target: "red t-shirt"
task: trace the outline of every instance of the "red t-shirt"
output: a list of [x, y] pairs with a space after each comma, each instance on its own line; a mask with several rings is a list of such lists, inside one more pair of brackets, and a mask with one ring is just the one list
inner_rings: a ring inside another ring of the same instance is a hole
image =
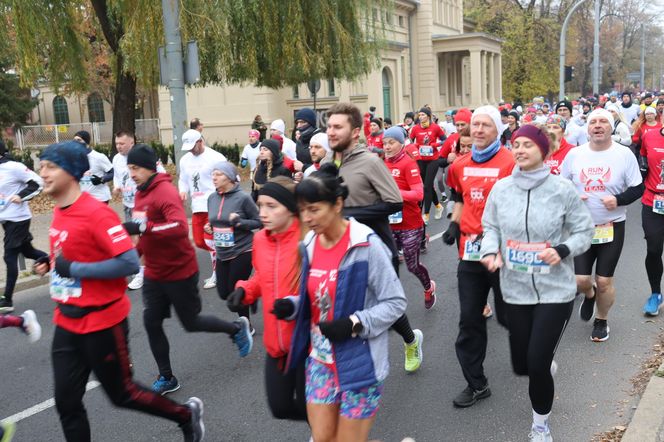
[[112, 327], [126, 318], [131, 308], [129, 299], [125, 294], [127, 283], [124, 277], [113, 279], [62, 278], [54, 270], [55, 257], [61, 253], [67, 260], [76, 262], [89, 263], [108, 260], [130, 250], [134, 247], [129, 236], [121, 224], [117, 215], [109, 206], [98, 201], [88, 194], [84, 192], [72, 205], [64, 209], [56, 207], [49, 233], [51, 256], [51, 278], [50, 289], [51, 297], [58, 303], [67, 304], [83, 307], [101, 306], [111, 303], [106, 309], [90, 313], [79, 319], [66, 317], [56, 308], [54, 312], [54, 323], [70, 332], [82, 334], [94, 332]]
[[419, 152], [419, 149], [417, 145], [413, 143], [412, 143], [405, 145], [405, 149], [408, 154], [413, 160], [417, 161], [421, 159]]
[[[406, 151], [403, 151], [393, 158], [385, 159], [385, 164], [390, 171], [403, 197], [403, 209], [397, 214], [390, 215], [390, 227], [394, 230], [412, 230], [422, 227], [423, 221], [419, 204], [423, 197], [423, 184], [416, 161], [412, 159]], [[399, 218], [403, 221], [398, 222]]]
[[447, 184], [463, 197], [463, 209], [460, 222], [461, 237], [459, 250], [460, 256], [463, 256], [463, 247], [467, 238], [471, 235], [478, 235], [482, 233], [482, 226], [481, 221], [487, 198], [493, 186], [498, 180], [511, 175], [515, 163], [511, 152], [502, 146], [497, 153], [489, 160], [483, 163], [476, 163], [470, 154], [458, 157], [448, 170]]
[[460, 137], [458, 131], [450, 135], [445, 141], [442, 146], [440, 152], [440, 157], [447, 159], [450, 153], [455, 152], [453, 153], [458, 153], [458, 141]]
[[384, 133], [382, 131], [380, 134], [375, 136], [370, 134], [367, 138], [367, 145], [369, 148], [374, 147], [381, 149], [383, 149], [383, 137]]
[[318, 361], [331, 366], [335, 363], [333, 350], [331, 342], [321, 334], [318, 328], [318, 323], [333, 320], [334, 304], [336, 289], [338, 269], [350, 243], [350, 223], [339, 242], [328, 250], [320, 244], [320, 238], [316, 236], [313, 255], [309, 271], [307, 283], [307, 289], [311, 305], [311, 351], [310, 356]]
[[559, 149], [555, 152], [546, 160], [544, 162], [545, 165], [549, 166], [551, 170], [551, 174], [558, 175], [560, 174], [560, 167], [570, 150], [576, 146], [570, 144], [563, 138], [561, 141]]
[[642, 124], [634, 135], [632, 135], [632, 139], [633, 143], [639, 143], [647, 133], [654, 130], [658, 131], [662, 128], [662, 124], [658, 120], [654, 126], [651, 126], [646, 123]]
[[431, 123], [426, 129], [419, 125], [413, 126], [408, 137], [417, 145], [421, 157], [420, 159], [424, 161], [431, 161], [439, 158], [439, 148], [441, 144], [439, 140], [445, 135], [444, 131], [435, 123]]
[[645, 191], [642, 197], [642, 203], [651, 207], [653, 206], [653, 200], [656, 194], [664, 195], [664, 138], [659, 131], [654, 131], [650, 130], [642, 139], [641, 156], [647, 157], [648, 165], [648, 173], [645, 179]]

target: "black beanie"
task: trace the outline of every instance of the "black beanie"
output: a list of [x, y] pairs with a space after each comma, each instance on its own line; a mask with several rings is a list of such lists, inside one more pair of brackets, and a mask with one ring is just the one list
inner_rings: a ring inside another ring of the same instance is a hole
[[382, 128], [383, 126], [383, 121], [382, 121], [378, 118], [374, 118], [369, 121], [372, 123], [374, 123], [380, 127], [378, 128]]
[[273, 156], [273, 161], [278, 161], [281, 156], [280, 147], [280, 146], [277, 140], [272, 139], [268, 139], [261, 142], [261, 146], [265, 147], [269, 150], [270, 150]]
[[568, 108], [570, 112], [573, 112], [573, 106], [571, 102], [567, 100], [563, 100], [558, 103], [555, 108], [556, 114], [558, 110], [558, 109], [562, 107], [564, 107]]
[[428, 115], [428, 116], [430, 120], [432, 115], [431, 109], [430, 109], [427, 107], [422, 107], [419, 111], [419, 112], [424, 113]]
[[89, 132], [82, 130], [77, 132], [74, 135], [74, 137], [78, 136], [79, 137], [84, 141], [86, 145], [90, 145], [91, 141], [91, 136]]
[[153, 171], [157, 171], [157, 156], [154, 150], [149, 146], [145, 144], [137, 144], [131, 148], [127, 156], [127, 165], [131, 164], [148, 169]]
[[415, 119], [415, 115], [414, 112], [406, 112], [406, 115], [405, 113], [404, 119], [409, 118], [413, 120]]

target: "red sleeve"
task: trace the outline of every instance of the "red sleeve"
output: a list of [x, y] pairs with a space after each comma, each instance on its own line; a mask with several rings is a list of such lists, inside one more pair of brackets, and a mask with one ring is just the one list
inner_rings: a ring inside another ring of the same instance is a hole
[[365, 136], [365, 137], [369, 137], [370, 133], [370, 128], [371, 116], [369, 113], [365, 113], [364, 116], [364, 120], [363, 129]]
[[282, 154], [284, 167], [288, 169], [291, 173], [295, 173], [294, 165], [294, 161], [292, 159], [285, 155], [283, 155]]
[[447, 159], [447, 158], [452, 151], [452, 147], [456, 141], [457, 139], [454, 135], [454, 134], [451, 135], [445, 140], [440, 151], [440, 157]]
[[430, 145], [436, 147], [441, 146], [442, 142], [440, 140], [441, 137], [445, 136], [445, 132], [444, 131], [441, 127], [436, 124], [436, 130], [435, 128], [436, 133], [435, 138], [435, 142], [430, 143]]
[[641, 146], [639, 153], [641, 156], [646, 157], [647, 157], [647, 138], [649, 137], [645, 137], [642, 141]]
[[235, 288], [243, 288], [245, 291], [245, 296], [242, 302], [246, 305], [252, 305], [256, 300], [262, 296], [261, 287], [259, 282], [261, 279], [258, 265], [257, 264], [257, 248], [254, 241], [254, 245], [252, 253], [252, 259], [253, 273], [248, 280], [241, 280], [236, 283]]
[[165, 200], [161, 205], [160, 210], [165, 221], [156, 223], [148, 220], [146, 233], [152, 236], [166, 241], [175, 238], [183, 237], [188, 238], [189, 230], [188, 222], [186, 216], [182, 203], [174, 187], [169, 190], [167, 195], [161, 194], [165, 196]]
[[128, 234], [121, 224], [117, 214], [104, 210], [94, 221], [95, 229], [93, 229], [93, 237], [97, 247], [102, 250], [107, 251], [111, 257], [115, 257], [134, 248], [133, 244]]
[[423, 199], [423, 185], [418, 166], [414, 162], [406, 165], [404, 172], [405, 179], [409, 186], [410, 190], [401, 190], [402, 197], [404, 201], [411, 201], [418, 202]]
[[446, 183], [450, 188], [454, 189], [457, 193], [461, 194], [462, 192], [458, 183], [456, 176], [457, 171], [459, 162], [455, 161], [450, 167], [449, 166]]

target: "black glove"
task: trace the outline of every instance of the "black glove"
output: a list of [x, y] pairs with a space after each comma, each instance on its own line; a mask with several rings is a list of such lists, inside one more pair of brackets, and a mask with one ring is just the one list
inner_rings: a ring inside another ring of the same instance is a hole
[[638, 159], [639, 168], [643, 178], [644, 177], [647, 176], [648, 172], [649, 164], [648, 166], [648, 161], [647, 157], [641, 156], [639, 156]]
[[141, 235], [140, 226], [137, 222], [129, 221], [131, 222], [126, 222], [122, 224], [125, 229], [128, 233], [130, 235]]
[[228, 309], [232, 312], [238, 312], [243, 306], [242, 301], [245, 296], [245, 290], [241, 287], [236, 289], [228, 295], [227, 300], [226, 299]]
[[55, 261], [55, 271], [59, 276], [68, 278], [71, 277], [71, 271], [70, 273], [72, 262], [68, 260], [61, 255], [59, 255]]
[[348, 317], [331, 321], [321, 322], [318, 324], [322, 334], [327, 337], [331, 341], [342, 341], [351, 338], [353, 331], [353, 321]]
[[90, 179], [91, 184], [96, 186], [102, 184], [103, 182], [101, 177], [94, 175], [92, 175]]
[[448, 227], [448, 229], [443, 233], [442, 238], [443, 242], [448, 245], [454, 245], [456, 240], [460, 239], [460, 227], [458, 223], [453, 220]]
[[279, 319], [285, 319], [291, 316], [295, 313], [295, 306], [293, 302], [289, 299], [278, 299], [274, 301], [273, 306], [271, 313], [275, 315]]

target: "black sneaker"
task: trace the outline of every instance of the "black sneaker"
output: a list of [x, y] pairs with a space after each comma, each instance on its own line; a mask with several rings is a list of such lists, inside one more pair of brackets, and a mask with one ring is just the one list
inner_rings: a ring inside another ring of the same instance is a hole
[[607, 320], [599, 319], [594, 320], [593, 330], [591, 336], [591, 340], [595, 342], [603, 342], [609, 339], [609, 333], [610, 329], [608, 325]]
[[0, 298], [0, 313], [10, 313], [14, 311], [14, 309], [12, 301], [7, 300], [3, 297], [4, 298]]
[[203, 403], [198, 397], [191, 397], [185, 404], [191, 411], [191, 420], [181, 426], [184, 436], [184, 442], [198, 442], [202, 441], [205, 434], [205, 427], [202, 419], [203, 411]]
[[584, 298], [581, 304], [579, 309], [579, 313], [580, 319], [586, 322], [590, 321], [595, 314], [595, 310], [596, 290], [595, 286], [593, 284], [593, 297], [589, 299], [584, 296]]
[[491, 396], [491, 392], [487, 384], [483, 389], [479, 390], [475, 390], [469, 386], [464, 389], [453, 401], [454, 406], [461, 408], [469, 407], [475, 404], [478, 400], [486, 398]]

